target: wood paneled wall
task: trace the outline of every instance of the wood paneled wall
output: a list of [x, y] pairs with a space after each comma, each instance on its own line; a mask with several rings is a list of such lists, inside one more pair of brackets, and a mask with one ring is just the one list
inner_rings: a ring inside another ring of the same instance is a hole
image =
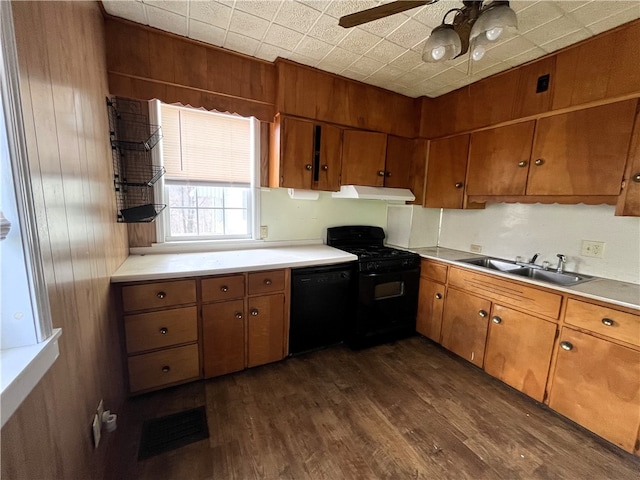
[[105, 97], [108, 93], [102, 15], [97, 2], [13, 2], [13, 9], [19, 60], [21, 91], [28, 152], [47, 284], [54, 326], [61, 327], [60, 357], [1, 431], [1, 475], [7, 479], [82, 479], [102, 477], [107, 458], [110, 437], [106, 434], [99, 449], [94, 450], [90, 428], [92, 416], [100, 399], [104, 398], [106, 407], [118, 412], [124, 401], [119, 333], [110, 293], [109, 277], [128, 254], [126, 226], [117, 224]]

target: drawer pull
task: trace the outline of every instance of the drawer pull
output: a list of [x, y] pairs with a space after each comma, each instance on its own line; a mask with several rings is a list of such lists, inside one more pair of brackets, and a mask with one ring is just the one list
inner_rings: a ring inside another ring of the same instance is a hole
[[168, 373], [170, 370], [170, 366], [166, 365], [162, 367], [162, 372], [164, 373]]
[[487, 317], [487, 312], [483, 310], [480, 310], [478, 313], [479, 316], [482, 317], [482, 318]]
[[439, 300], [442, 299], [442, 294], [440, 293], [436, 293], [435, 296], [435, 298]]
[[168, 329], [169, 328], [163, 327], [159, 329], [160, 334], [164, 335], [168, 333]]
[[240, 312], [236, 312], [235, 314], [235, 318], [237, 319], [241, 319], [243, 318], [243, 314]]
[[223, 292], [228, 292], [228, 286], [224, 285], [220, 287], [220, 290]]
[[571, 351], [573, 349], [573, 345], [569, 342], [565, 341], [562, 341], [560, 344], [561, 348], [567, 351]]
[[258, 310], [254, 308], [255, 309], [251, 309], [250, 314], [253, 316], [258, 316], [259, 312]]
[[265, 279], [264, 282], [264, 284], [268, 286], [272, 284], [272, 280], [270, 279]]
[[492, 318], [492, 322], [496, 324], [501, 324], [502, 320], [499, 316], [495, 316]]
[[160, 292], [157, 292], [156, 297], [159, 299], [164, 299], [166, 296], [166, 292], [162, 291], [158, 291]]
[[614, 320], [605, 317], [605, 318], [602, 319], [602, 324], [604, 324], [606, 326], [613, 326], [614, 324]]

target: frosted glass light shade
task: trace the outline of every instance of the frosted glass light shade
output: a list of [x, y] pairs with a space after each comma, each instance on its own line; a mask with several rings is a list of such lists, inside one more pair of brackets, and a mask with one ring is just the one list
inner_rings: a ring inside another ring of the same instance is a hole
[[503, 38], [506, 32], [514, 32], [517, 28], [517, 17], [515, 12], [509, 6], [507, 1], [503, 4], [494, 6], [489, 8], [481, 13], [473, 25], [470, 34], [470, 43], [481, 36], [485, 37], [489, 41], [496, 41], [500, 38]]
[[460, 38], [451, 25], [443, 24], [434, 29], [425, 43], [422, 56], [423, 61], [428, 62], [436, 62], [449, 60], [454, 58], [460, 54], [462, 47]]

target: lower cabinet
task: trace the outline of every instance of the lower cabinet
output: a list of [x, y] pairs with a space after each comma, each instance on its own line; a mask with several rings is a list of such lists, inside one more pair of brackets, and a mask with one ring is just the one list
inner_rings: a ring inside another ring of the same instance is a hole
[[245, 327], [244, 298], [225, 302], [203, 305], [202, 310], [202, 329], [204, 369], [204, 377], [208, 378], [243, 370], [245, 366]]
[[560, 339], [557, 361], [552, 379], [549, 401], [549, 407], [613, 443], [630, 452], [637, 450], [638, 432], [640, 424], [640, 352], [564, 326]]
[[285, 298], [283, 293], [274, 295], [266, 295], [249, 298], [247, 341], [247, 366], [252, 367], [278, 361], [284, 357], [284, 332], [285, 320], [284, 310]]
[[421, 334], [434, 341], [439, 343], [441, 338], [441, 332], [443, 311], [445, 294], [446, 290], [445, 286], [448, 270], [448, 266], [444, 264], [426, 259], [421, 260], [418, 308], [416, 320], [416, 331]]

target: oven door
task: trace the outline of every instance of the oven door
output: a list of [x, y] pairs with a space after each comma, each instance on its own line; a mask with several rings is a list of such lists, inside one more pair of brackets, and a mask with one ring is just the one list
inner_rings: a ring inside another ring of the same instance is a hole
[[400, 330], [408, 334], [415, 332], [415, 325], [417, 310], [419, 286], [419, 267], [408, 270], [379, 273], [360, 273], [358, 282], [359, 298], [356, 331], [356, 336], [369, 336], [395, 332]]

